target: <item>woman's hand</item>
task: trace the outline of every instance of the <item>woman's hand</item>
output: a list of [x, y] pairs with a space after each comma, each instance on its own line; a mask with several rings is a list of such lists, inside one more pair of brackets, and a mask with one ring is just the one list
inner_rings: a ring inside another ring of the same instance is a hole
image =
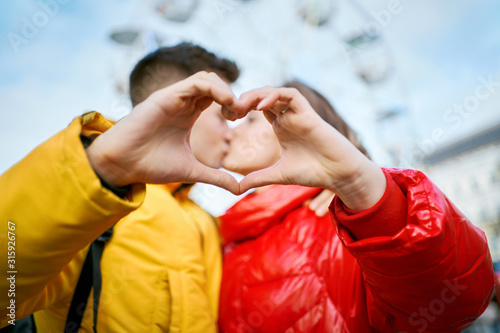
[[325, 216], [328, 211], [330, 205], [335, 195], [336, 194], [327, 189], [325, 189], [315, 197], [306, 201], [304, 205], [309, 207], [309, 209], [315, 212], [316, 216], [321, 217]]
[[229, 86], [214, 73], [200, 72], [184, 80], [155, 92], [144, 101], [135, 107], [130, 114], [118, 122], [110, 129], [98, 137], [87, 149], [87, 154], [94, 169], [105, 181], [114, 186], [122, 186], [135, 183], [161, 183], [182, 182], [191, 183], [198, 182], [209, 183], [226, 189], [235, 194], [239, 194], [239, 184], [232, 176], [222, 171], [207, 167], [196, 160], [192, 154], [189, 144], [189, 136], [191, 128], [202, 111], [215, 102], [225, 106], [229, 110], [237, 108], [240, 102], [236, 99]]
[[[362, 154], [341, 134], [321, 119], [311, 107], [305, 98], [295, 88], [273, 88], [267, 87], [253, 90], [244, 94], [240, 98], [245, 110], [255, 109], [262, 110], [267, 119], [272, 125], [275, 133], [281, 145], [282, 153], [280, 161], [272, 167], [249, 174], [240, 182], [240, 191], [243, 192], [251, 188], [272, 184], [295, 184], [314, 187], [322, 187], [328, 189], [339, 196], [346, 206], [355, 210], [360, 210], [372, 207], [383, 195], [386, 185], [385, 177], [381, 169]], [[230, 109], [226, 113], [234, 117], [239, 115]]]

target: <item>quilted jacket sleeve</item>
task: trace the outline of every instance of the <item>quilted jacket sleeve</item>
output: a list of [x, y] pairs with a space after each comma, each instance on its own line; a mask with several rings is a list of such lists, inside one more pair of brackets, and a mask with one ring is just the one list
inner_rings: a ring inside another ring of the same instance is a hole
[[363, 272], [367, 294], [367, 305], [371, 324], [376, 330], [386, 332], [435, 332], [460, 332], [470, 325], [486, 308], [493, 292], [494, 278], [491, 259], [484, 233], [470, 222], [423, 173], [411, 170], [384, 170], [388, 185], [385, 194], [375, 206], [365, 211], [349, 211], [337, 197], [331, 205], [331, 214], [341, 240], [350, 253], [358, 260]]
[[[144, 196], [144, 185], [134, 185], [126, 198], [121, 199], [103, 187], [90, 165], [80, 139], [81, 134], [93, 136], [103, 132], [112, 125], [105, 118], [94, 112], [75, 119], [70, 126], [39, 146], [17, 164], [0, 176], [0, 256], [1, 268], [0, 276], [0, 327], [5, 326], [12, 316], [6, 316], [11, 312], [7, 308], [14, 298], [16, 311], [15, 318], [19, 319], [39, 309], [47, 307], [57, 296], [58, 291], [67, 290], [68, 281], [60, 276], [75, 259], [81, 260], [79, 253], [90, 243], [124, 216], [139, 206]], [[15, 280], [6, 280], [13, 275]], [[10, 290], [12, 297], [6, 297]], [[7, 266], [8, 259], [13, 259]], [[52, 286], [57, 281], [58, 286]]]

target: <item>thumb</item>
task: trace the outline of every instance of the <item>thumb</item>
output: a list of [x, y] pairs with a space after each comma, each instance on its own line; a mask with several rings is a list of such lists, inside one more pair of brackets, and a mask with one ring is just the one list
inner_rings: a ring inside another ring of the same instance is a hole
[[244, 177], [240, 184], [240, 192], [243, 193], [252, 188], [268, 185], [275, 184], [285, 184], [285, 183], [278, 165], [276, 165], [271, 167], [253, 172]]
[[193, 166], [191, 182], [198, 182], [205, 183], [217, 186], [223, 188], [232, 193], [236, 195], [240, 195], [240, 186], [237, 180], [233, 176], [226, 172], [208, 167], [198, 162]]

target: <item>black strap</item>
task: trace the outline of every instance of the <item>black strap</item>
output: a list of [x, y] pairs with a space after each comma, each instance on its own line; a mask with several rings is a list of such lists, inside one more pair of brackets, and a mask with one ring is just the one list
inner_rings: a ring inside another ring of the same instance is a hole
[[93, 272], [92, 276], [93, 286], [93, 329], [94, 333], [97, 333], [97, 325], [98, 309], [101, 291], [102, 285], [101, 267], [100, 266], [102, 256], [105, 244], [111, 237], [112, 233], [112, 228], [110, 228], [102, 235], [95, 241], [91, 244], [92, 252]]
[[98, 308], [101, 291], [102, 281], [100, 263], [105, 244], [110, 238], [112, 234], [112, 228], [110, 228], [90, 245], [89, 250], [85, 259], [70, 307], [65, 326], [65, 329], [64, 333], [77, 333], [81, 325], [81, 323], [89, 297], [90, 291], [93, 286], [93, 329], [94, 333], [97, 333], [96, 327], [97, 323]]
[[71, 303], [66, 321], [64, 333], [74, 333], [79, 331], [86, 306], [92, 285], [92, 273], [93, 269], [92, 264], [92, 246], [90, 246], [82, 268], [82, 269]]
[[14, 325], [10, 325], [6, 327], [2, 328], [0, 328], [0, 333], [37, 333], [37, 331], [34, 320], [34, 315], [29, 316], [16, 321]]

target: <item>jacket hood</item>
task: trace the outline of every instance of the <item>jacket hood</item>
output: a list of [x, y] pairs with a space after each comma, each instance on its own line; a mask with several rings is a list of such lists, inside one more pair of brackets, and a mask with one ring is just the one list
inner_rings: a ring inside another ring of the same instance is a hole
[[301, 207], [306, 200], [315, 196], [323, 190], [320, 188], [313, 188], [294, 185], [275, 185], [261, 192], [255, 192], [248, 195], [234, 205], [221, 217], [220, 231], [225, 245], [238, 241], [258, 236], [280, 222], [285, 215], [299, 207]]

